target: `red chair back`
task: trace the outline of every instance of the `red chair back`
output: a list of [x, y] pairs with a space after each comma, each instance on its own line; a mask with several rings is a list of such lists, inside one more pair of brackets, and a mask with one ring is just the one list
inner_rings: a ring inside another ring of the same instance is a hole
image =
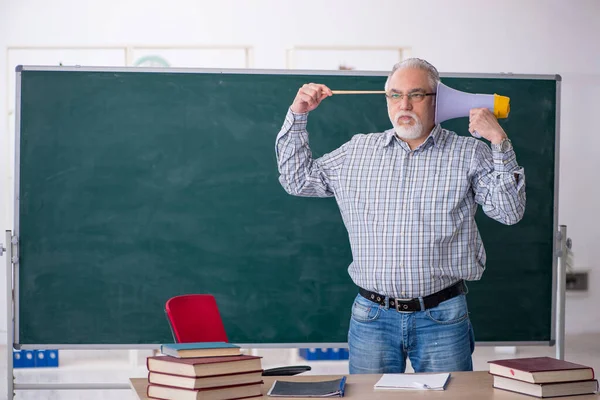
[[206, 294], [192, 294], [188, 295], [182, 295], [173, 297], [166, 302], [165, 311], [171, 327], [175, 341], [178, 343], [228, 341], [224, 326], [214, 296]]

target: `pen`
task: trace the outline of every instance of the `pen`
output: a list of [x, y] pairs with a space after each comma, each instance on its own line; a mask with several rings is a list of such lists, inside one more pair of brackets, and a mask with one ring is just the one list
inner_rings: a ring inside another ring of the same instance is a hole
[[433, 388], [428, 385], [424, 383], [414, 381], [413, 383], [412, 381], [413, 386], [418, 388], [421, 389], [432, 390]]

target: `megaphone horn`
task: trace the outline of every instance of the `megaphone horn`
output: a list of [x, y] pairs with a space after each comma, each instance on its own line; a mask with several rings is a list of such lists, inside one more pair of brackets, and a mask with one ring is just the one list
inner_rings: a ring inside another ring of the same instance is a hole
[[[498, 118], [507, 118], [510, 111], [510, 98], [508, 97], [495, 94], [491, 95], [485, 94], [474, 94], [460, 91], [451, 88], [438, 81], [436, 100], [435, 117], [435, 125], [451, 119], [469, 116], [471, 108], [488, 108]], [[478, 137], [482, 137], [475, 132], [473, 136]]]

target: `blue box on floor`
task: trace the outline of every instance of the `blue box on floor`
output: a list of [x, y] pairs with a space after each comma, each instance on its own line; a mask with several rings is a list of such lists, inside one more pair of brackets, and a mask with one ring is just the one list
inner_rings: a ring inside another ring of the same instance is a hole
[[328, 349], [328, 355], [330, 360], [347, 360], [349, 357], [348, 349], [342, 348], [332, 348]]
[[299, 355], [306, 360], [348, 360], [348, 350], [344, 348], [300, 348], [299, 351]]
[[31, 368], [35, 367], [35, 355], [33, 350], [13, 350], [13, 368]]
[[58, 354], [58, 350], [54, 349], [47, 350], [13, 350], [13, 368], [24, 368], [47, 367], [58, 367], [59, 361]]
[[59, 353], [57, 349], [47, 349], [45, 351], [47, 367], [58, 367], [59, 365]]
[[34, 350], [35, 356], [35, 367], [58, 367], [58, 350], [52, 349], [47, 349], [45, 350]]
[[46, 367], [47, 365], [45, 354], [45, 350], [34, 350], [35, 360], [35, 367]]
[[299, 356], [307, 360], [319, 360], [323, 359], [323, 356], [324, 352], [319, 348], [303, 348], [299, 349]]

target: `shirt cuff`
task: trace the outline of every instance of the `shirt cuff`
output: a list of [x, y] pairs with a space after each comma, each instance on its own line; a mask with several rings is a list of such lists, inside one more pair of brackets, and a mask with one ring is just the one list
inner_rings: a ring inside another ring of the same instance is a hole
[[308, 115], [308, 113], [295, 113], [289, 108], [284, 121], [284, 122], [280, 131], [276, 139], [276, 145], [285, 137], [294, 138], [301, 138], [306, 135], [306, 130]]
[[293, 112], [290, 107], [287, 112], [283, 126], [278, 137], [279, 138], [283, 136], [291, 131], [305, 131], [306, 129], [308, 117], [308, 113], [297, 113]]
[[306, 125], [308, 117], [308, 112], [302, 113], [297, 113], [291, 110], [291, 107], [288, 111], [288, 116], [293, 120], [291, 121], [295, 124], [300, 124], [304, 123], [304, 125]]
[[504, 173], [513, 172], [519, 168], [514, 150], [512, 149], [505, 152], [496, 151], [492, 150], [493, 161], [494, 163], [494, 168], [496, 172]]

